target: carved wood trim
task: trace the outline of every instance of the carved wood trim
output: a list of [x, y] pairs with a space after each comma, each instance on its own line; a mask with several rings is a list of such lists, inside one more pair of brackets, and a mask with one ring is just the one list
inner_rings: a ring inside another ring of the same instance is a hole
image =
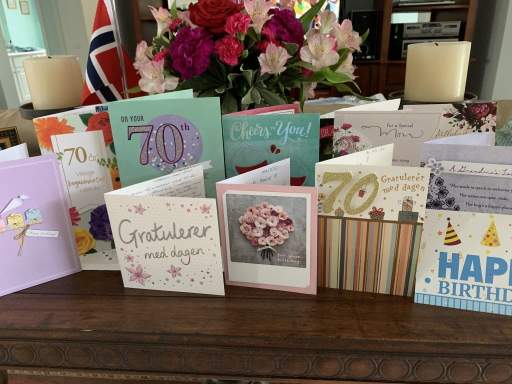
[[22, 369], [39, 372], [75, 370], [94, 376], [96, 372], [116, 372], [130, 376], [131, 372], [163, 378], [173, 375], [263, 379], [307, 379], [359, 381], [380, 381], [410, 383], [417, 382], [456, 383], [512, 383], [512, 356], [502, 357], [462, 357], [445, 354], [433, 355], [363, 352], [317, 352], [309, 350], [298, 350], [290, 351], [268, 348], [268, 349], [161, 345], [157, 344], [137, 345], [129, 344], [43, 341], [0, 341], [0, 366], [13, 370]]

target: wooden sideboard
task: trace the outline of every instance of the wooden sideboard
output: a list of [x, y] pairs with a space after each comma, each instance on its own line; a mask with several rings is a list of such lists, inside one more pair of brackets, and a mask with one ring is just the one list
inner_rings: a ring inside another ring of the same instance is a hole
[[512, 318], [413, 304], [410, 298], [321, 289], [317, 296], [312, 296], [228, 286], [226, 297], [213, 297], [123, 288], [119, 272], [83, 272], [14, 294], [0, 298], [0, 372], [9, 374], [9, 383], [103, 383], [116, 382], [137, 383], [202, 381], [207, 378], [231, 380], [265, 380], [282, 382], [314, 381], [343, 381], [425, 383], [512, 383]]

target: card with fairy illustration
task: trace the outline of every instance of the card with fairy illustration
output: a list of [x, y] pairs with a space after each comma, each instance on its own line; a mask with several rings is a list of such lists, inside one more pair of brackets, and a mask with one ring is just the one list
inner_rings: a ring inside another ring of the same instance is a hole
[[211, 197], [215, 196], [215, 182], [224, 179], [224, 156], [222, 138], [220, 103], [218, 98], [182, 98], [181, 92], [177, 93], [178, 97], [171, 92], [162, 95], [131, 99], [110, 103], [109, 110], [117, 152], [121, 181], [124, 186], [128, 186], [155, 178], [195, 164], [202, 164], [205, 174], [207, 196]]
[[80, 271], [80, 264], [77, 256], [76, 247], [69, 217], [67, 198], [59, 163], [53, 154], [38, 157], [9, 161], [0, 163], [0, 180], [8, 180], [8, 188], [0, 188], [0, 296], [30, 287]]
[[39, 145], [43, 154], [55, 153], [60, 161], [64, 176], [70, 214], [82, 268], [88, 270], [118, 270], [118, 265], [111, 230], [103, 196], [104, 193], [120, 187], [119, 175], [109, 116], [105, 105], [95, 105], [33, 119]]
[[288, 291], [311, 294], [316, 294], [316, 191], [313, 187], [304, 187], [290, 186], [290, 159], [283, 160], [217, 183], [217, 198], [222, 238], [225, 276], [227, 284]]
[[428, 188], [429, 171], [419, 167], [392, 166], [394, 144], [390, 144], [316, 163], [316, 184], [318, 191], [319, 228], [318, 235], [319, 249], [318, 278], [320, 286], [359, 291], [400, 295], [411, 295], [414, 287], [414, 272], [419, 249], [419, 241], [425, 216], [426, 197]]
[[224, 138], [226, 177], [232, 177], [287, 158], [291, 159], [291, 186], [314, 186], [314, 165], [319, 159], [320, 121], [319, 114], [284, 114], [274, 113], [259, 115], [232, 115], [224, 116], [222, 121]]
[[224, 295], [224, 285], [217, 213], [215, 199], [205, 197], [205, 185], [202, 165], [197, 164], [157, 178], [107, 193], [105, 197], [111, 222], [123, 279], [124, 287], [218, 295]]

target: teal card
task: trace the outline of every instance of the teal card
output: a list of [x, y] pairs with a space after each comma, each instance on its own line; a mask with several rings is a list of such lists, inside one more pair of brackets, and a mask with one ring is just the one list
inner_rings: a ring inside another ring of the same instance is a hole
[[200, 163], [204, 166], [206, 192], [209, 197], [215, 197], [215, 183], [225, 178], [220, 105], [218, 98], [177, 99], [146, 99], [142, 98], [112, 103], [108, 105], [122, 185], [127, 186], [171, 173], [178, 169]]
[[299, 186], [303, 185], [314, 186], [315, 165], [319, 160], [319, 133], [320, 121], [319, 114], [283, 114], [223, 116], [223, 128], [226, 174], [228, 178], [287, 158], [291, 158], [291, 185]]

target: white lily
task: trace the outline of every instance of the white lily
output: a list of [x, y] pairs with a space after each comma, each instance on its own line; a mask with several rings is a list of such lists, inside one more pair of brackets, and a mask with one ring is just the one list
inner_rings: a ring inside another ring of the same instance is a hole
[[272, 2], [268, 0], [244, 0], [244, 6], [246, 10], [252, 21], [252, 25], [257, 33], [261, 33], [261, 30], [266, 21], [272, 17], [268, 13], [273, 6]]
[[277, 46], [271, 42], [267, 47], [265, 53], [261, 53], [258, 58], [260, 64], [261, 70], [261, 74], [267, 73], [274, 74], [280, 74], [286, 70], [286, 64], [289, 58], [291, 57], [288, 53], [285, 48]]
[[336, 64], [339, 59], [339, 56], [335, 49], [336, 42], [332, 37], [316, 32], [309, 31], [307, 35], [307, 45], [302, 47], [300, 51], [300, 58], [305, 62], [312, 64], [314, 70], [318, 70]]

